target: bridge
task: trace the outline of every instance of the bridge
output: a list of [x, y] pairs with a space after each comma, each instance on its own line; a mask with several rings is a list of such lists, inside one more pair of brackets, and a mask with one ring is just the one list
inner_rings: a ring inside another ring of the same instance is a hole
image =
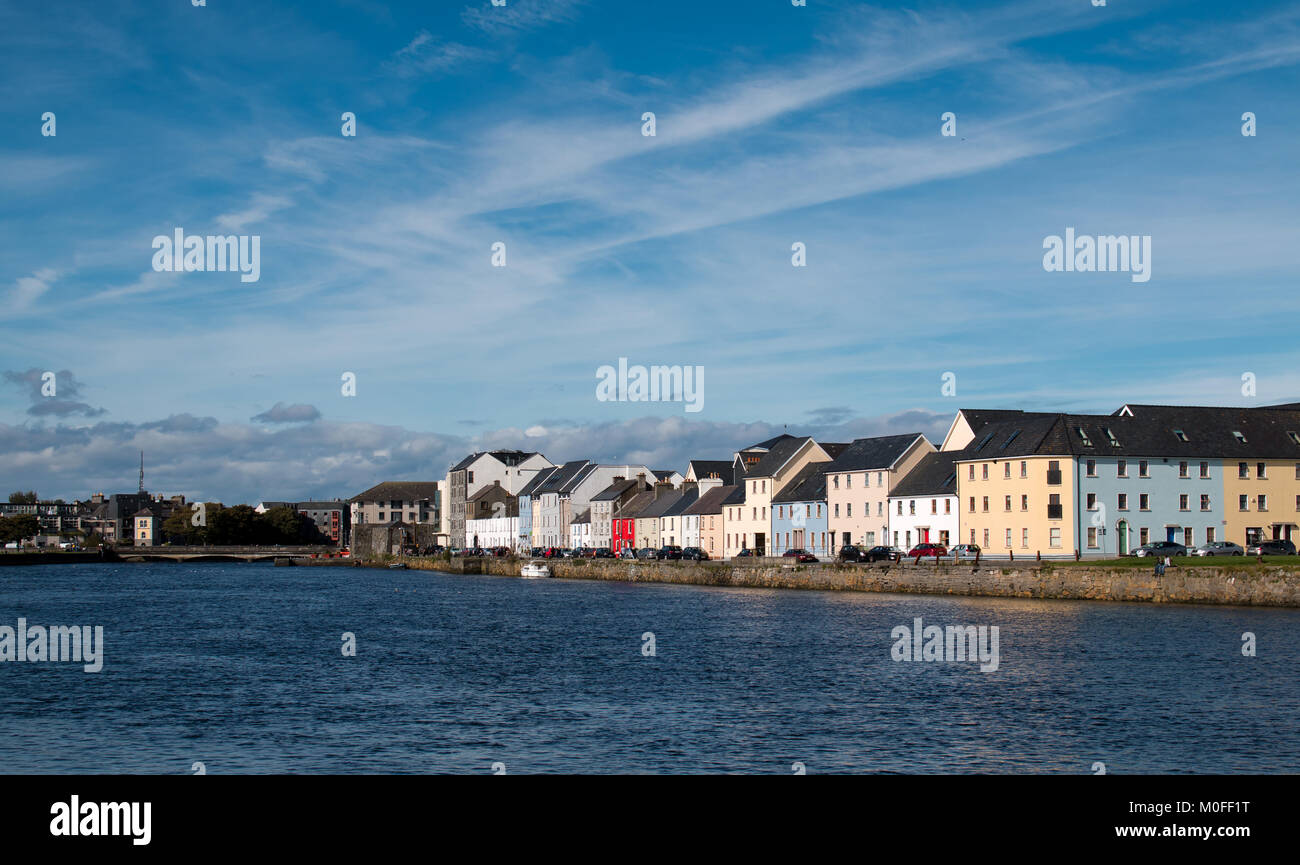
[[117, 558], [123, 561], [174, 561], [178, 562], [211, 561], [219, 562], [240, 561], [244, 562], [271, 561], [278, 559], [310, 559], [314, 556], [322, 558], [335, 551], [335, 547], [322, 545], [306, 546], [180, 546], [124, 547], [113, 550]]

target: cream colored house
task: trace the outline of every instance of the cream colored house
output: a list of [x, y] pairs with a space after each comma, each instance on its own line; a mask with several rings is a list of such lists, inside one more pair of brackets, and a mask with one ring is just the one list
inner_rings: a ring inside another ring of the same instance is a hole
[[888, 498], [895, 485], [915, 467], [925, 455], [936, 450], [920, 432], [897, 435], [857, 439], [827, 467], [828, 529], [832, 539], [830, 555], [848, 543], [865, 547], [894, 544], [888, 509]]
[[831, 454], [810, 437], [787, 437], [775, 442], [752, 467], [743, 479], [744, 503], [739, 505], [727, 505], [724, 511], [724, 558], [735, 557], [743, 549], [753, 549], [759, 555], [766, 555], [771, 549], [771, 519], [772, 497], [789, 483], [807, 464], [815, 462], [831, 463]]

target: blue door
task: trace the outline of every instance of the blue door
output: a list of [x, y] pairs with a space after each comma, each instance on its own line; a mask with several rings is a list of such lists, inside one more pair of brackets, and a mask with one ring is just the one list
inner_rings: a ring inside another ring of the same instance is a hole
[[1175, 542], [1175, 537], [1176, 529], [1173, 527], [1167, 527], [1167, 536], [1166, 540], [1170, 542]]

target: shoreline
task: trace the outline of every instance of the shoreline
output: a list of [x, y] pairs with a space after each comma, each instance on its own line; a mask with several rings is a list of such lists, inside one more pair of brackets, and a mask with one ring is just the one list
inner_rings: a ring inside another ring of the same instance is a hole
[[[673, 562], [565, 559], [546, 560], [556, 579], [670, 583], [705, 586], [989, 597], [1300, 608], [1300, 574], [1280, 566], [1245, 570], [1209, 566], [1170, 568], [1159, 578], [1146, 568], [1105, 568], [1076, 564], [1044, 563], [1032, 565], [1013, 563], [943, 565], [877, 564], [737, 565], [719, 562]], [[476, 574], [517, 578], [526, 559], [408, 559], [403, 559], [410, 570], [433, 570], [459, 574]], [[389, 561], [363, 561], [367, 568], [387, 568]]]

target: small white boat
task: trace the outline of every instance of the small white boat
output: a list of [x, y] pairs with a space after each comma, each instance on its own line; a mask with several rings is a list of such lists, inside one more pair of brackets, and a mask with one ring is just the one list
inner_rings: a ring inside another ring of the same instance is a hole
[[546, 564], [535, 561], [530, 561], [521, 568], [521, 578], [526, 579], [535, 579], [548, 578], [552, 576], [551, 570]]

